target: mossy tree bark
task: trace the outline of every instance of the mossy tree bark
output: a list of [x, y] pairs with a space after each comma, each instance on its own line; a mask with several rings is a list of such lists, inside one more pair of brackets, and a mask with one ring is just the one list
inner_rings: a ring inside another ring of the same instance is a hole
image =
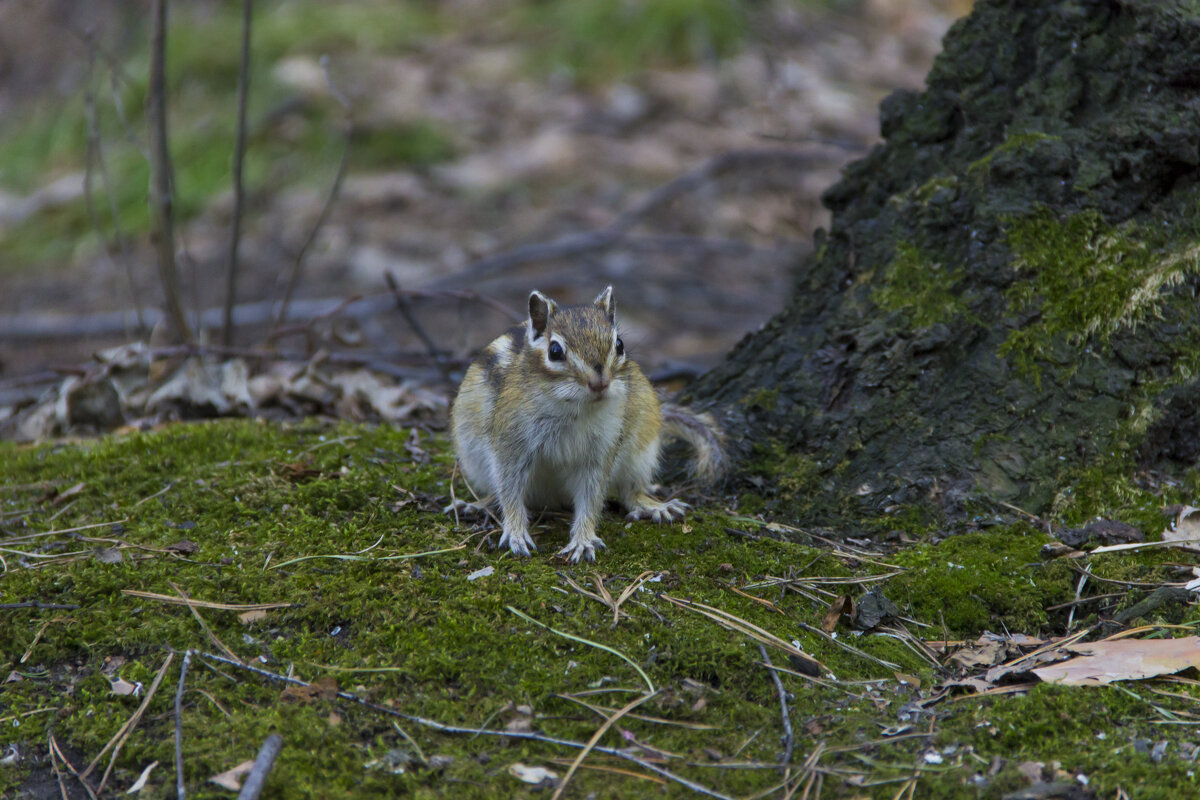
[[825, 196], [834, 223], [802, 270], [790, 305], [693, 387], [692, 398], [726, 406], [744, 423], [743, 436], [792, 471], [793, 492], [811, 514], [878, 512], [897, 504], [930, 502], [952, 513], [977, 494], [1003, 499], [1039, 513], [1072, 505], [1072, 485], [1100, 469], [1194, 462], [1199, 454], [1200, 371], [1200, 6], [1193, 2], [1084, 0], [1038, 3], [980, 0], [972, 14], [953, 28], [922, 92], [896, 92], [882, 106], [883, 145], [853, 165]]

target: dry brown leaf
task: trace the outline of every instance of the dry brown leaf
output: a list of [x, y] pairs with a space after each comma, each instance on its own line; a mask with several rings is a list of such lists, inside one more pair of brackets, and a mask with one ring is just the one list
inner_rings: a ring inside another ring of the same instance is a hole
[[330, 676], [326, 676], [315, 681], [306, 686], [292, 685], [285, 688], [280, 694], [279, 702], [284, 703], [292, 702], [302, 704], [308, 704], [320, 700], [331, 700], [336, 698], [339, 690], [336, 679]]
[[331, 700], [336, 699], [339, 689], [336, 679], [331, 676], [325, 676], [310, 684], [310, 687], [314, 689], [316, 699], [323, 700]]
[[228, 770], [210, 778], [209, 781], [231, 791], [239, 791], [241, 787], [241, 780], [250, 772], [254, 764], [254, 760], [243, 762]]
[[828, 608], [820, 627], [824, 632], [832, 634], [837, 627], [840, 620], [844, 618], [848, 621], [854, 616], [854, 602], [849, 594], [840, 596], [833, 601]]
[[1174, 639], [1121, 639], [1071, 645], [1065, 649], [1081, 655], [1063, 662], [1031, 670], [1042, 681], [1073, 685], [1100, 685], [1122, 680], [1136, 680], [1178, 672], [1190, 667], [1200, 667], [1200, 637], [1191, 636]]
[[1194, 550], [1200, 550], [1200, 508], [1185, 505], [1180, 511], [1174, 523], [1162, 532], [1162, 540], [1187, 543], [1185, 549]]
[[268, 614], [267, 610], [257, 609], [244, 612], [238, 615], [238, 617], [242, 624], [248, 624], [265, 618]]

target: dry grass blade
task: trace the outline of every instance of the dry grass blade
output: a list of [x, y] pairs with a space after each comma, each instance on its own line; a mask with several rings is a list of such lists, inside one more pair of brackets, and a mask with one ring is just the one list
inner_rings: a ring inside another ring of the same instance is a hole
[[613, 648], [551, 627], [510, 606], [505, 606], [508, 610], [525, 620], [564, 638], [603, 650], [617, 656], [629, 664], [639, 675], [647, 685], [647, 690], [651, 695], [657, 691], [649, 677], [638, 664], [622, 653]]
[[772, 602], [763, 598], [759, 598], [744, 591], [731, 584], [726, 584], [725, 587], [731, 591], [754, 602], [780, 614], [786, 616], [786, 613]]
[[[785, 796], [783, 800], [789, 800], [803, 783], [804, 789], [800, 800], [808, 800], [814, 783], [821, 780], [821, 775], [817, 770], [817, 765], [826, 748], [826, 743], [822, 741], [817, 744], [813, 751], [806, 759], [800, 776]], [[819, 797], [820, 787], [818, 782], [817, 796]]]
[[804, 663], [812, 665], [826, 672], [830, 672], [823, 664], [794, 645], [757, 626], [730, 613], [707, 605], [674, 597], [664, 594], [658, 594], [661, 598], [679, 607], [698, 613], [711, 619], [724, 627], [744, 634], [758, 642], [774, 647]]
[[[628, 777], [650, 782], [660, 786], [666, 786], [667, 781], [661, 778], [611, 766], [592, 764], [581, 764], [580, 768]], [[570, 759], [559, 757], [554, 757], [547, 760], [557, 765], [567, 766], [574, 762]]]
[[186, 593], [173, 583], [167, 582], [179, 595], [183, 600], [183, 604], [187, 606], [209, 639], [214, 644], [231, 659], [240, 660], [237, 655], [224, 644], [212, 631], [200, 615], [195, 605], [191, 602]]
[[931, 649], [926, 642], [915, 636], [903, 627], [879, 627], [875, 632], [879, 635], [888, 636], [897, 639], [908, 647], [917, 655], [935, 667], [940, 667], [941, 663], [936, 652]]
[[453, 547], [423, 552], [390, 556], [363, 556], [348, 554], [323, 554], [300, 557], [273, 565], [270, 569], [277, 569], [300, 562], [319, 559], [326, 559], [352, 561], [382, 561], [405, 560], [453, 552], [465, 549], [468, 546], [464, 543]]
[[610, 629], [615, 629], [622, 613], [621, 606], [627, 600], [647, 581], [659, 573], [653, 570], [647, 570], [642, 573], [623, 589], [615, 599], [605, 586], [601, 577], [594, 573], [590, 576], [599, 594], [586, 590], [566, 575], [560, 575], [571, 587], [584, 596], [599, 601], [613, 611], [613, 620]]
[[61, 710], [61, 708], [47, 708], [45, 709], [37, 709], [30, 711], [24, 712], [3, 717], [0, 717], [0, 724], [8, 723], [17, 720], [23, 719], [27, 717], [39, 714], [56, 712]]
[[79, 773], [62, 752], [52, 731], [48, 735], [48, 746], [52, 767], [56, 777], [61, 795], [64, 800], [69, 800], [62, 774], [58, 766], [58, 761], [62, 762], [77, 779], [91, 800], [97, 800], [97, 795], [85, 778]]
[[658, 693], [651, 691], [627, 704], [607, 719], [596, 731], [576, 757], [567, 772], [557, 786], [550, 800], [559, 800], [570, 780], [582, 762], [595, 746], [603, 735], [610, 729], [615, 722], [635, 708], [651, 699]]
[[760, 527], [775, 532], [797, 533], [830, 546], [834, 550], [831, 554], [836, 557], [872, 563], [889, 569], [900, 570], [905, 569], [898, 565], [876, 560], [882, 558], [884, 554], [860, 548], [822, 536], [807, 530], [776, 522], [769, 522], [751, 517], [731, 516], [730, 520]]
[[812, 633], [854, 655], [867, 660], [891, 670], [899, 670], [900, 666], [867, 653], [826, 633], [819, 628], [803, 622], [797, 622], [798, 626], [807, 631]]
[[801, 584], [814, 589], [819, 586], [834, 585], [860, 585], [884, 581], [903, 573], [904, 569], [878, 575], [840, 577], [836, 576], [820, 576], [785, 578], [771, 578], [751, 584], [745, 585], [744, 589], [748, 590], [771, 587], [780, 585]]
[[179, 605], [185, 605], [208, 609], [234, 611], [238, 612], [284, 608], [295, 606], [296, 604], [283, 602], [273, 603], [232, 604], [192, 599], [184, 599], [180, 597], [130, 589], [122, 589], [122, 594], [134, 597], [159, 601], [165, 603]]
[[92, 772], [106, 752], [112, 750], [108, 765], [102, 777], [97, 794], [102, 794], [106, 783], [118, 755], [128, 737], [137, 725], [156, 692], [174, 657], [174, 653], [169, 653], [163, 664], [157, 672], [141, 703], [130, 718], [118, 731], [95, 758], [91, 761], [80, 777], [84, 778]]
[[[680, 727], [690, 730], [719, 730], [720, 726], [672, 720], [640, 714], [626, 714], [629, 718], [654, 724]], [[574, 695], [564, 694], [556, 694], [556, 696], [582, 706], [605, 718], [616, 711], [617, 709], [587, 702]]]

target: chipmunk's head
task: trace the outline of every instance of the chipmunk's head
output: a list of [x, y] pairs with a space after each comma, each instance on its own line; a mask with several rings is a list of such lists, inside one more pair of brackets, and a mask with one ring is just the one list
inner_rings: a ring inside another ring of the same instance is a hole
[[535, 358], [540, 359], [539, 370], [550, 378], [552, 393], [560, 399], [570, 401], [601, 401], [624, 389], [622, 378], [626, 357], [624, 345], [616, 330], [615, 319], [615, 304], [610, 285], [589, 305], [560, 307], [547, 296], [535, 290], [529, 296], [529, 317], [527, 321], [527, 344]]

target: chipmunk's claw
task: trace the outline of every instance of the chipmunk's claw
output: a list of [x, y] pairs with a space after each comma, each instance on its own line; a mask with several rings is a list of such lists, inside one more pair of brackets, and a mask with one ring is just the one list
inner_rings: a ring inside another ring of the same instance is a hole
[[629, 510], [626, 519], [631, 520], [647, 519], [659, 524], [676, 522], [684, 519], [686, 512], [690, 507], [687, 503], [674, 499], [662, 502], [645, 497], [638, 504]]
[[515, 556], [529, 557], [532, 551], [536, 551], [537, 547], [527, 530], [520, 531], [505, 528], [497, 545], [497, 549], [502, 549], [507, 545]]
[[595, 549], [605, 549], [606, 545], [599, 537], [593, 536], [589, 539], [573, 540], [557, 553], [567, 558], [570, 563], [577, 563], [582, 560], [593, 562], [595, 558]]

